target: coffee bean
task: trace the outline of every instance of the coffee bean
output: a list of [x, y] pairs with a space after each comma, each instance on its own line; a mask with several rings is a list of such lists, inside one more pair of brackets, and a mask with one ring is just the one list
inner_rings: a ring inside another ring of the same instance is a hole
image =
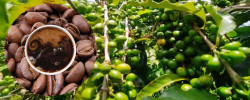
[[25, 34], [21, 40], [21, 46], [25, 46], [26, 40], [28, 39], [29, 35], [30, 34], [26, 34], [26, 36]]
[[64, 28], [72, 35], [74, 39], [79, 40], [80, 38], [80, 32], [78, 28], [73, 24], [71, 23], [69, 23], [65, 25]]
[[35, 12], [44, 12], [53, 13], [53, 11], [51, 7], [50, 6], [46, 4], [42, 4], [42, 5], [35, 6], [34, 9]]
[[62, 17], [70, 21], [72, 21], [68, 19], [71, 19], [74, 15], [78, 14], [78, 12], [72, 9], [69, 9], [65, 11]]
[[79, 63], [75, 60], [74, 60], [70, 67], [67, 69], [69, 70], [73, 68], [76, 64], [77, 64]]
[[48, 95], [52, 96], [57, 95], [59, 94], [63, 87], [64, 83], [64, 77], [62, 73], [55, 75], [54, 76], [50, 75], [47, 76], [47, 91]]
[[51, 9], [52, 8], [57, 12], [62, 13], [69, 9], [68, 7], [58, 4], [47, 4], [50, 5]]
[[27, 10], [25, 11], [30, 12], [34, 12], [34, 7], [32, 7]]
[[80, 81], [84, 75], [85, 71], [84, 66], [82, 62], [80, 62], [74, 66], [70, 71], [70, 72], [67, 76], [65, 80], [66, 82], [71, 83], [76, 83]]
[[65, 78], [66, 78], [70, 71], [65, 71], [63, 72], [62, 72]]
[[76, 45], [77, 45], [76, 51], [78, 56], [87, 58], [88, 57], [89, 57], [95, 52], [94, 49], [92, 42], [88, 40], [80, 40], [82, 41], [78, 41]]
[[59, 16], [55, 14], [51, 14], [49, 17], [49, 19], [54, 20], [58, 18], [59, 18]]
[[23, 74], [22, 73], [20, 63], [18, 63], [17, 65], [16, 63], [16, 68], [15, 73], [16, 77], [20, 78], [24, 78]]
[[22, 33], [26, 34], [30, 34], [31, 32], [31, 26], [27, 23], [24, 23], [20, 24], [19, 28], [22, 32]]
[[56, 21], [52, 20], [47, 23], [49, 25], [54, 25], [54, 22]]
[[90, 61], [86, 61], [85, 64], [85, 68], [88, 74], [88, 76], [91, 72], [93, 68], [94, 64], [94, 62]]
[[46, 76], [44, 74], [40, 74], [40, 75], [34, 83], [31, 89], [31, 92], [38, 94], [43, 93], [44, 89], [45, 91], [46, 85]]
[[97, 55], [95, 55], [91, 57], [87, 60], [90, 61], [95, 62], [97, 57], [95, 56]]
[[74, 83], [72, 83], [68, 84], [68, 85], [64, 87], [60, 93], [60, 95], [62, 95], [71, 91], [75, 90], [78, 86], [78, 85]]
[[88, 40], [89, 39], [89, 35], [80, 35], [80, 40]]
[[18, 17], [13, 24], [14, 26], [14, 24], [18, 24], [27, 23], [25, 19], [25, 16], [23, 15], [22, 15], [18, 16]]
[[64, 77], [62, 73], [55, 75], [55, 81], [53, 87], [53, 93], [54, 95], [58, 95], [62, 89], [64, 84]]
[[32, 26], [31, 31], [32, 32], [36, 29], [42, 26], [43, 26], [45, 25], [41, 22], [37, 22]]
[[25, 14], [25, 18], [27, 22], [31, 25], [35, 24], [37, 22], [47, 23], [47, 18], [40, 14], [41, 13], [35, 12], [27, 12], [29, 13]]
[[29, 68], [31, 72], [31, 73], [33, 76], [33, 80], [37, 78], [40, 74], [40, 73], [35, 70], [31, 67]]
[[68, 22], [66, 19], [62, 18], [57, 18], [56, 20], [55, 18], [54, 25], [55, 25], [63, 27], [64, 26], [69, 23]]
[[23, 78], [15, 78], [16, 81], [23, 87], [27, 89], [29, 89], [30, 88], [32, 83], [29, 81]]
[[90, 28], [91, 30], [90, 26], [86, 20], [80, 15], [75, 15], [74, 17], [73, 15], [72, 23], [76, 25], [80, 31], [82, 35], [83, 34], [90, 34], [91, 31]]
[[26, 59], [26, 57], [23, 57], [20, 63], [21, 71], [24, 77], [25, 78], [29, 80], [33, 80], [33, 75], [30, 70], [30, 67]]
[[7, 38], [9, 42], [16, 43], [18, 43], [19, 44], [23, 36], [23, 34], [21, 30], [17, 27], [12, 25], [9, 30], [7, 34]]
[[47, 18], [49, 18], [49, 16], [47, 12], [37, 12]]
[[9, 70], [11, 74], [12, 73], [13, 73], [15, 69], [16, 64], [14, 59], [12, 58], [8, 61], [7, 66]]
[[9, 45], [9, 40], [8, 42], [7, 37], [5, 40], [4, 49], [7, 49]]
[[11, 43], [8, 48], [8, 58], [14, 58], [15, 56], [15, 54], [17, 50], [19, 47], [20, 46], [16, 43]]
[[17, 50], [15, 54], [15, 59], [17, 63], [21, 62], [22, 58], [25, 56], [24, 51], [24, 46], [20, 46]]
[[87, 80], [88, 76], [86, 75], [85, 75], [82, 80], [82, 84], [83, 83]]

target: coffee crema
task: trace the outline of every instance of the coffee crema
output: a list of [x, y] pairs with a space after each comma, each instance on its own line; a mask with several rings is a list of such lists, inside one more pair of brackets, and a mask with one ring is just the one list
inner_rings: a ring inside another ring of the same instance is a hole
[[44, 72], [54, 72], [59, 71], [68, 65], [71, 60], [73, 56], [73, 44], [69, 36], [64, 32], [58, 29], [54, 28], [45, 28], [39, 30], [31, 36], [29, 41], [28, 43], [28, 47], [27, 51], [30, 62], [38, 69]]

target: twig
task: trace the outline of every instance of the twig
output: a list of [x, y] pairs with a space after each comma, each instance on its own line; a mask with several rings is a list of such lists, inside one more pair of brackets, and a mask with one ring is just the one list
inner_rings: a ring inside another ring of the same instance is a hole
[[[227, 71], [230, 77], [233, 81], [234, 82], [238, 84], [239, 85], [241, 85], [242, 80], [240, 76], [233, 70], [226, 60], [222, 59], [220, 59], [220, 60], [225, 67], [225, 68]], [[210, 48], [214, 54], [215, 53], [218, 52], [216, 49], [214, 44], [208, 39], [207, 38], [201, 30], [195, 25], [193, 25], [193, 26], [196, 32], [197, 31], [200, 35]]]
[[153, 36], [154, 35], [152, 35], [155, 30], [157, 25], [159, 24], [156, 22], [153, 27], [150, 33], [150, 34], [147, 35], [142, 37], [143, 38], [149, 38]]
[[[109, 20], [108, 15], [107, 1], [105, 0], [103, 1], [104, 9], [104, 25], [105, 23], [104, 30], [104, 37], [105, 41], [104, 39], [105, 45], [104, 52], [105, 58], [104, 62], [109, 64], [110, 63], [110, 59], [108, 47], [108, 41], [109, 43], [108, 37], [109, 39], [108, 34], [108, 28], [106, 24], [107, 21]], [[108, 85], [108, 74], [106, 74], [103, 80], [103, 83], [101, 88], [102, 94], [101, 98], [103, 99], [101, 100], [106, 100], [108, 93], [109, 90]]]
[[207, 36], [203, 34], [203, 32], [197, 27], [199, 26], [193, 25], [194, 30], [199, 33], [199, 34], [207, 44], [213, 52], [214, 48], [215, 50], [215, 47], [213, 43], [209, 40], [208, 40]]
[[[128, 17], [126, 17], [125, 22], [125, 29], [126, 33], [125, 31], [126, 41], [125, 40], [124, 45], [123, 49], [126, 51], [128, 49], [127, 44], [129, 36], [129, 33], [130, 29], [129, 31], [128, 21]], [[122, 62], [126, 62], [126, 55], [124, 55], [122, 60], [124, 61]]]
[[67, 1], [76, 12], [77, 10], [77, 9], [75, 5], [73, 4], [71, 0], [67, 0]]
[[223, 13], [229, 13], [236, 10], [245, 10], [250, 9], [250, 3], [245, 3], [243, 4], [235, 5], [225, 8], [221, 9], [220, 12]]

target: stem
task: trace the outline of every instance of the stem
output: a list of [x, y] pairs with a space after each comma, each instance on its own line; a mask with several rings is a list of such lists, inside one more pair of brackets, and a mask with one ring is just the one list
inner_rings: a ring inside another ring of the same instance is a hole
[[220, 33], [217, 33], [216, 39], [216, 43], [215, 46], [218, 47], [219, 47], [220, 43]]
[[149, 35], [147, 35], [141, 38], [149, 38], [153, 36], [153, 32], [155, 31], [156, 27], [158, 24], [157, 22], [156, 22], [153, 27]]
[[[240, 76], [236, 73], [228, 63], [226, 60], [222, 59], [220, 59], [220, 60], [225, 67], [225, 68], [227, 71], [230, 77], [233, 81], [234, 82], [239, 85], [241, 84], [242, 80]], [[202, 37], [207, 44], [209, 46], [213, 53], [218, 52], [216, 49], [214, 44], [208, 39], [207, 38], [201, 30], [195, 25], [193, 25], [193, 26], [195, 30], [196, 31], [201, 35], [199, 36], [203, 36]]]
[[245, 3], [243, 4], [235, 5], [225, 8], [221, 9], [220, 12], [225, 13], [229, 13], [236, 10], [245, 10], [250, 9], [250, 3]]
[[213, 43], [208, 39], [206, 35], [204, 35], [202, 31], [197, 27], [199, 26], [193, 25], [194, 30], [199, 33], [199, 34], [207, 44], [212, 51], [215, 49], [216, 49]]
[[[108, 37], [109, 39], [108, 34], [108, 28], [106, 24], [107, 21], [109, 20], [108, 15], [107, 1], [105, 0], [103, 1], [104, 9], [104, 25], [105, 23], [104, 30], [104, 37], [105, 41], [104, 39], [105, 45], [104, 52], [105, 58], [104, 62], [109, 64], [110, 62], [110, 58], [108, 50], [108, 41], [109, 43]], [[109, 89], [108, 84], [108, 74], [106, 74], [103, 80], [103, 84], [101, 88], [102, 94], [101, 98], [103, 99], [101, 100], [106, 100], [108, 93]]]
[[67, 0], [67, 1], [76, 12], [77, 10], [77, 9], [75, 5], [73, 4], [71, 0]]
[[[126, 33], [125, 31], [126, 41], [124, 42], [124, 46], [123, 47], [125, 51], [128, 49], [127, 44], [129, 36], [129, 32], [128, 21], [128, 17], [126, 17], [125, 22], [125, 29]], [[122, 60], [124, 61], [122, 62], [126, 62], [126, 55], [124, 55]]]

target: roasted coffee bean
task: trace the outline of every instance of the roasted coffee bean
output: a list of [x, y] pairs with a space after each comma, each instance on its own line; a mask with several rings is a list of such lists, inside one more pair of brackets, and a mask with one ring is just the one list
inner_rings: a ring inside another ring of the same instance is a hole
[[65, 11], [62, 17], [70, 21], [72, 21], [68, 19], [71, 19], [74, 15], [78, 14], [78, 12], [72, 9], [69, 9]]
[[24, 77], [25, 78], [29, 80], [33, 80], [33, 75], [31, 71], [30, 72], [30, 67], [26, 59], [26, 57], [23, 57], [20, 63], [21, 71]]
[[77, 64], [79, 63], [75, 60], [74, 60], [70, 67], [67, 69], [69, 70], [73, 68], [76, 64]]
[[15, 60], [17, 63], [21, 62], [22, 58], [25, 56], [24, 51], [24, 46], [20, 46], [17, 50], [15, 54]]
[[23, 15], [22, 15], [18, 16], [18, 17], [15, 21], [13, 25], [16, 24], [18, 24], [27, 23], [25, 19], [25, 16]]
[[88, 40], [89, 39], [89, 35], [80, 35], [80, 40]]
[[8, 48], [8, 58], [14, 58], [15, 56], [15, 54], [17, 50], [19, 47], [20, 46], [16, 43], [11, 43]]
[[71, 23], [69, 23], [65, 25], [64, 28], [72, 35], [74, 39], [79, 40], [80, 38], [80, 32], [78, 28], [73, 24]]
[[12, 25], [9, 30], [7, 34], [7, 38], [9, 42], [16, 43], [18, 43], [19, 44], [23, 36], [23, 34], [21, 30], [17, 27]]
[[56, 21], [52, 20], [47, 23], [49, 25], [54, 25], [54, 22]]
[[17, 65], [16, 63], [16, 68], [15, 73], [16, 77], [20, 78], [24, 78], [23, 74], [22, 73], [20, 63], [18, 63]]
[[32, 83], [30, 81], [23, 78], [15, 78], [16, 81], [23, 87], [27, 89], [29, 89], [30, 88]]
[[30, 12], [34, 12], [34, 7], [33, 7], [31, 8], [30, 8], [27, 10], [25, 11]]
[[84, 75], [85, 71], [85, 70], [84, 66], [82, 62], [80, 62], [74, 66], [70, 71], [70, 72], [67, 76], [65, 80], [67, 83], [76, 83], [80, 81]]
[[53, 93], [54, 95], [58, 95], [62, 89], [64, 84], [64, 77], [62, 73], [55, 75], [55, 81], [53, 87]]
[[64, 84], [64, 77], [62, 73], [58, 74], [54, 76], [48, 75], [47, 78], [47, 89], [48, 95], [52, 96], [53, 95], [58, 95], [62, 89]]
[[8, 61], [7, 66], [9, 70], [11, 74], [12, 73], [13, 73], [15, 69], [16, 64], [14, 59], [12, 58]]
[[89, 40], [80, 40], [82, 41], [78, 41], [76, 45], [77, 45], [76, 51], [78, 56], [82, 57], [86, 57], [84, 58], [89, 57], [95, 52], [92, 42]]
[[28, 12], [25, 16], [26, 21], [31, 25], [35, 24], [37, 22], [47, 23], [47, 18], [40, 14], [41, 13], [35, 12]]
[[26, 34], [30, 34], [31, 32], [31, 26], [27, 23], [24, 23], [20, 24], [19, 28], [22, 32], [22, 33]]
[[73, 15], [72, 23], [76, 25], [80, 31], [82, 35], [83, 34], [90, 34], [91, 31], [90, 28], [91, 30], [90, 26], [86, 20], [80, 15], [75, 15], [74, 17]]
[[63, 88], [61, 92], [60, 91], [60, 95], [62, 95], [71, 91], [75, 90], [78, 86], [78, 85], [74, 83], [70, 83], [72, 84], [69, 84]]
[[33, 80], [37, 78], [40, 74], [40, 73], [35, 70], [34, 69], [30, 67], [31, 68], [29, 68], [33, 76]]
[[94, 62], [90, 61], [86, 61], [85, 64], [85, 68], [88, 74], [88, 76], [91, 72], [93, 68], [94, 64]]
[[34, 83], [31, 89], [31, 92], [38, 94], [43, 93], [44, 89], [45, 91], [46, 85], [46, 76], [44, 74], [40, 74], [40, 75]]
[[68, 7], [58, 4], [47, 4], [50, 5], [51, 9], [52, 8], [57, 12], [62, 13], [69, 9]]
[[56, 20], [55, 18], [54, 25], [55, 25], [63, 27], [64, 26], [69, 23], [68, 22], [66, 19], [62, 18], [57, 18]]
[[32, 26], [31, 31], [32, 32], [36, 29], [42, 26], [43, 26], [45, 25], [41, 22], [37, 22]]
[[49, 16], [47, 12], [37, 12], [39, 13], [44, 16], [44, 17], [49, 18]]
[[49, 17], [49, 19], [54, 20], [58, 18], [59, 18], [59, 16], [55, 14], [51, 14]]
[[95, 55], [91, 57], [87, 60], [90, 61], [95, 62], [96, 60], [96, 56]]
[[9, 59], [8, 55], [8, 51], [6, 50], [4, 50], [5, 61], [7, 62]]
[[63, 72], [62, 72], [65, 78], [66, 78], [70, 71], [65, 71]]
[[21, 46], [25, 46], [26, 40], [28, 39], [29, 35], [30, 34], [26, 34], [26, 36], [25, 34], [21, 40]]
[[52, 8], [48, 5], [47, 4], [44, 4], [36, 6], [34, 8], [35, 13], [36, 12], [42, 12], [53, 13], [53, 12]]

